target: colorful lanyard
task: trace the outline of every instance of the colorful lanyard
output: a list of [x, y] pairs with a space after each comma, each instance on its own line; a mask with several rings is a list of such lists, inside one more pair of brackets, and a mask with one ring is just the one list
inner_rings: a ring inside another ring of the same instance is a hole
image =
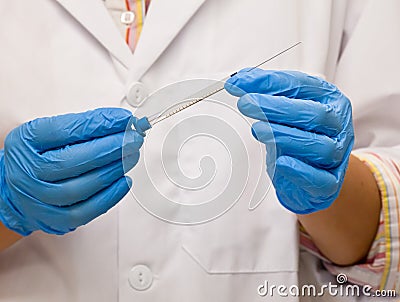
[[125, 0], [126, 11], [133, 13], [132, 18], [134, 18], [133, 22], [126, 28], [125, 39], [132, 51], [135, 49], [141, 33], [143, 26], [145, 18], [150, 2], [150, 0]]

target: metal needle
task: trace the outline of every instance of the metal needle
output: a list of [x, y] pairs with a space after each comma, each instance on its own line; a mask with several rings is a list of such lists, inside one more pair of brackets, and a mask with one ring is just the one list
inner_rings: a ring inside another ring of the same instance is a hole
[[[149, 120], [150, 125], [153, 126], [158, 123], [174, 115], [179, 112], [192, 106], [201, 101], [206, 99], [215, 94], [223, 90], [225, 85], [221, 85], [223, 86], [206, 93], [200, 97], [191, 97], [186, 99], [187, 103], [176, 109], [166, 114], [161, 116], [157, 116]], [[272, 60], [286, 52], [302, 43], [303, 42], [298, 42], [293, 45], [283, 50], [262, 62], [253, 67], [245, 72], [249, 72]], [[236, 72], [221, 81], [221, 82], [225, 82], [229, 78], [237, 74]], [[197, 95], [204, 90], [208, 90], [211, 87], [215, 85], [215, 84], [196, 93]]]

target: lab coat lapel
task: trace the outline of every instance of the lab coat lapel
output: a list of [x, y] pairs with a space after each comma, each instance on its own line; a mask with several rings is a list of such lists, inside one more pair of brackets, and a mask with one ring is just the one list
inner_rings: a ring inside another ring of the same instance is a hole
[[185, 25], [206, 0], [156, 0], [152, 0], [140, 38], [130, 65], [131, 70], [129, 76], [128, 81], [132, 82], [140, 79], [159, 57]]
[[117, 28], [101, 0], [55, 0], [65, 9], [89, 32], [99, 41], [101, 45], [107, 49], [118, 61], [126, 67], [129, 68], [129, 64], [132, 58], [132, 54], [129, 48], [119, 33]]

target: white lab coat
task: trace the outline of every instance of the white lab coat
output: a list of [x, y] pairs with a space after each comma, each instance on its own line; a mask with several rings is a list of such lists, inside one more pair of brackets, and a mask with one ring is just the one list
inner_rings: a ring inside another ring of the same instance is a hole
[[[303, 41], [303, 46], [269, 63], [268, 68], [298, 69], [334, 80], [336, 75], [337, 82], [353, 97], [356, 129], [359, 134], [358, 146], [373, 144], [391, 145], [393, 135], [386, 130], [392, 129], [396, 110], [380, 111], [385, 97], [399, 96], [400, 88], [395, 71], [399, 70], [399, 61], [393, 62], [399, 52], [400, 45], [384, 37], [397, 37], [400, 26], [389, 26], [370, 43], [368, 34], [372, 28], [368, 26], [374, 7], [364, 16], [366, 25], [358, 30], [356, 42], [349, 41], [339, 65], [341, 72], [336, 71], [346, 13], [346, 1], [293, 1], [173, 0], [167, 1], [153, 0], [135, 54], [131, 54], [101, 0], [39, 0], [33, 1], [15, 0], [0, 2], [0, 135], [3, 139], [8, 131], [22, 123], [37, 117], [80, 111], [105, 106], [128, 106], [126, 99], [135, 102], [131, 89], [139, 87], [139, 94], [146, 94], [172, 82], [193, 78], [221, 78], [240, 68], [252, 65], [297, 41]], [[229, 212], [213, 222], [191, 227], [168, 224], [150, 215], [128, 194], [114, 209], [73, 233], [60, 237], [38, 232], [20, 241], [0, 255], [0, 301], [14, 302], [27, 301], [109, 302], [114, 301], [268, 301], [267, 297], [258, 297], [257, 288], [265, 279], [275, 284], [293, 285], [298, 283], [298, 253], [296, 217], [282, 209], [272, 191], [258, 209], [252, 212], [247, 210], [246, 193]], [[135, 290], [129, 281], [131, 269], [139, 264], [147, 266], [154, 281], [149, 289], [142, 291]], [[369, 4], [382, 10], [382, 19], [395, 23], [394, 11], [400, 4], [395, 1], [387, 1], [389, 8], [377, 1]], [[387, 125], [375, 124], [372, 130], [367, 124], [378, 112], [385, 113]], [[199, 160], [188, 155], [181, 164], [189, 168]], [[360, 63], [355, 71], [352, 67], [355, 58]], [[251, 164], [258, 164], [261, 158], [254, 156]], [[398, 102], [392, 102], [392, 108], [399, 110]], [[297, 298], [283, 298], [284, 301], [297, 301]], [[196, 151], [205, 147], [193, 144]], [[374, 91], [374, 97], [363, 91]], [[275, 295], [270, 301], [281, 301]]]

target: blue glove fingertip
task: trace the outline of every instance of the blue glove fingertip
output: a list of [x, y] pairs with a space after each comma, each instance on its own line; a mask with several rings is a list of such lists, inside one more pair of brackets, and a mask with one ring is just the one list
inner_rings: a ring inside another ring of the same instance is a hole
[[253, 136], [256, 140], [259, 140], [257, 133], [257, 132], [254, 128], [253, 126], [251, 129], [251, 132]]
[[246, 91], [240, 87], [242, 83], [247, 81], [243, 79], [245, 77], [247, 72], [253, 68], [245, 68], [231, 75], [226, 81], [224, 87], [227, 92], [234, 96], [240, 97], [246, 94]]
[[268, 122], [258, 121], [252, 125], [252, 133], [255, 138], [259, 141], [265, 144], [275, 143], [275, 138], [271, 126]]
[[128, 155], [129, 154], [133, 152], [137, 152], [140, 149], [144, 142], [144, 136], [143, 136], [138, 132], [134, 130], [128, 130], [125, 135], [124, 143], [123, 147], [125, 151]]
[[129, 118], [132, 116], [132, 112], [124, 108], [114, 107], [101, 107], [103, 108], [98, 108], [91, 111], [84, 112], [90, 115], [94, 114], [98, 114], [102, 115], [106, 117], [111, 117], [114, 119], [124, 119]]
[[131, 177], [127, 176], [125, 176], [125, 179], [127, 184], [130, 189], [132, 186], [133, 181], [132, 181]]
[[265, 121], [267, 120], [267, 118], [262, 106], [260, 104], [260, 95], [256, 93], [248, 93], [239, 98], [237, 105], [238, 109], [242, 114], [254, 119]]
[[224, 87], [226, 91], [230, 94], [234, 96], [239, 97], [245, 94], [245, 92], [241, 89], [237, 87], [236, 80], [236, 75], [234, 75], [234, 76], [230, 78], [225, 82]]
[[252, 99], [248, 94], [244, 94], [246, 95], [241, 96], [238, 101], [237, 103], [237, 107], [240, 112], [244, 115], [248, 116], [251, 111], [252, 105]]

